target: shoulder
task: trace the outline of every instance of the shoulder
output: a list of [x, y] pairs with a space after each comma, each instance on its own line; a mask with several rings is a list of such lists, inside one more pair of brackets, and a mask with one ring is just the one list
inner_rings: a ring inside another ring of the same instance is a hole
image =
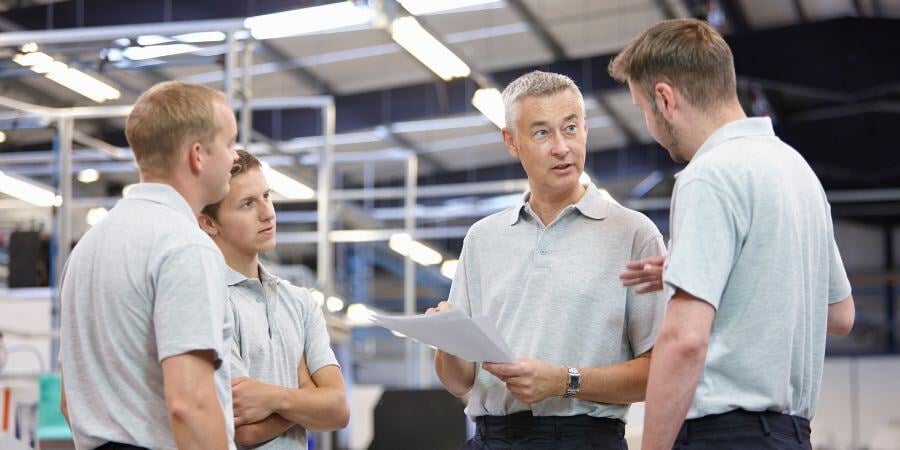
[[485, 217], [474, 223], [469, 229], [466, 235], [466, 241], [469, 242], [475, 239], [481, 240], [505, 231], [510, 225], [514, 216], [520, 209], [522, 205], [516, 205]]
[[630, 234], [634, 235], [637, 240], [646, 240], [652, 237], [661, 236], [659, 229], [651, 219], [639, 211], [633, 210], [615, 202], [611, 202], [607, 218], [616, 224]]
[[308, 288], [295, 285], [289, 281], [281, 278], [278, 282], [278, 289], [283, 297], [290, 306], [299, 308], [305, 311], [314, 311], [318, 309], [318, 305], [312, 295], [312, 293]]

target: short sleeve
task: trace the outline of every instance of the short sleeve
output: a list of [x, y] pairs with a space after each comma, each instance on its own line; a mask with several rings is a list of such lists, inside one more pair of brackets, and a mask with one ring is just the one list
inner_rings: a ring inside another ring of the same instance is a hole
[[840, 253], [838, 246], [834, 237], [832, 222], [830, 216], [830, 207], [829, 210], [829, 236], [830, 240], [829, 263], [829, 280], [828, 303], [831, 304], [837, 303], [845, 299], [851, 295], [851, 287]]
[[155, 271], [155, 291], [153, 317], [159, 362], [169, 357], [200, 350], [212, 350], [215, 354], [215, 365], [217, 369], [225, 357], [224, 329], [226, 321], [227, 288], [224, 279], [224, 261], [218, 250], [198, 245], [177, 247], [162, 258]]
[[[627, 334], [633, 356], [636, 357], [652, 349], [655, 343], [656, 336], [663, 320], [667, 304], [667, 297], [663, 289], [652, 293], [642, 294], [636, 294], [633, 288], [629, 288], [626, 297]], [[649, 239], [642, 238], [643, 244], [638, 241], [636, 250], [632, 255], [631, 260], [637, 260], [657, 256], [665, 255], [665, 249], [662, 237], [653, 225], [653, 233]]]
[[448, 300], [453, 306], [459, 308], [468, 315], [472, 317], [472, 308], [469, 293], [467, 270], [467, 266], [469, 262], [467, 255], [467, 248], [472, 244], [468, 235], [464, 241], [454, 277], [452, 281]]
[[231, 374], [232, 377], [249, 377], [249, 370], [242, 356], [241, 348], [240, 329], [240, 317], [232, 301], [229, 298], [227, 312], [231, 317], [234, 328], [229, 359]]
[[318, 370], [329, 365], [340, 366], [330, 345], [330, 339], [327, 330], [327, 326], [322, 308], [313, 300], [308, 290], [304, 289], [292, 289], [292, 293], [301, 296], [297, 301], [302, 301], [304, 312], [304, 320], [303, 329], [305, 336], [305, 345], [304, 352], [310, 374], [314, 374]]
[[708, 303], [717, 309], [743, 239], [734, 207], [722, 191], [703, 180], [695, 179], [676, 189], [672, 214], [670, 251], [665, 265], [664, 282], [670, 293], [676, 289], [680, 289]]

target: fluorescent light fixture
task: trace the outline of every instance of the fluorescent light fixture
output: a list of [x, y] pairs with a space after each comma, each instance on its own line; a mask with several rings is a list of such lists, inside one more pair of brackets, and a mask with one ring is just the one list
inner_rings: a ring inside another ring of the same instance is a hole
[[86, 223], [91, 226], [95, 225], [105, 218], [108, 214], [108, 211], [102, 207], [97, 208], [92, 208], [87, 212], [86, 217]]
[[48, 73], [46, 77], [74, 91], [99, 103], [109, 100], [118, 99], [121, 95], [119, 91], [111, 86], [79, 70], [71, 68]]
[[391, 36], [397, 43], [445, 81], [458, 77], [468, 77], [471, 73], [470, 68], [457, 56], [421, 26], [414, 17], [408, 16], [398, 18], [393, 21], [391, 28]]
[[352, 325], [357, 326], [369, 326], [373, 325], [371, 321], [372, 311], [367, 308], [366, 305], [359, 303], [354, 303], [347, 307], [346, 317], [348, 322]]
[[325, 298], [323, 293], [319, 291], [312, 289], [314, 290], [310, 290], [312, 298], [314, 299], [316, 303], [320, 308], [324, 305], [325, 301]]
[[314, 190], [294, 179], [274, 169], [266, 162], [261, 162], [263, 173], [270, 188], [281, 195], [290, 199], [312, 199], [315, 195]]
[[398, 0], [409, 13], [417, 16], [422, 15], [432, 14], [490, 4], [501, 3], [499, 0], [455, 0], [451, 1], [443, 0]]
[[62, 203], [62, 198], [51, 191], [31, 182], [20, 179], [6, 174], [0, 171], [0, 191], [7, 195], [18, 198], [22, 200], [37, 206], [60, 206]]
[[454, 278], [459, 261], [455, 259], [447, 260], [442, 263], [440, 271], [443, 276], [452, 280]]
[[178, 35], [174, 36], [175, 39], [181, 42], [190, 43], [217, 42], [225, 41], [227, 37], [225, 33], [220, 31], [211, 31], [207, 32], [197, 32]]
[[505, 109], [500, 91], [495, 88], [484, 88], [476, 91], [472, 99], [472, 103], [480, 112], [494, 123], [498, 127], [502, 129], [506, 126], [505, 117]]
[[370, 23], [372, 16], [372, 8], [358, 7], [351, 1], [345, 1], [324, 5], [304, 8], [247, 18], [244, 23], [245, 28], [249, 29], [253, 37], [260, 40], [309, 34], [361, 25]]
[[42, 52], [32, 52], [34, 53], [17, 54], [11, 59], [16, 63], [26, 67], [31, 67], [36, 65], [49, 63], [55, 61], [52, 57]]
[[31, 52], [33, 53], [18, 54], [13, 57], [13, 61], [32, 70], [37, 73], [44, 74], [47, 78], [99, 103], [109, 100], [118, 99], [121, 95], [119, 91], [111, 86], [79, 70], [72, 68], [42, 52]]
[[390, 330], [390, 333], [395, 336], [399, 338], [405, 338], [406, 336], [406, 335], [393, 330]]
[[78, 181], [87, 184], [92, 183], [99, 180], [100, 176], [99, 172], [95, 169], [87, 169], [80, 171], [77, 177]]
[[327, 299], [326, 304], [326, 308], [331, 312], [337, 312], [343, 309], [344, 305], [344, 301], [338, 297], [332, 296]]
[[149, 46], [172, 42], [174, 39], [159, 35], [143, 35], [136, 38], [137, 44], [141, 46]]
[[392, 235], [389, 241], [389, 247], [394, 251], [404, 256], [408, 256], [418, 263], [425, 266], [429, 266], [441, 263], [443, 258], [441, 254], [435, 250], [420, 242], [412, 240], [409, 234], [405, 233], [399, 233]]
[[0, 131], [0, 143], [6, 142], [7, 138], [6, 133], [2, 131]]
[[51, 60], [51, 61], [34, 65], [31, 68], [31, 70], [37, 73], [42, 74], [48, 74], [62, 71], [68, 69], [67, 65], [59, 61]]
[[225, 33], [220, 31], [211, 31], [209, 32], [199, 32], [189, 33], [168, 37], [160, 35], [145, 35], [139, 36], [136, 40], [138, 45], [143, 46], [151, 46], [175, 42], [188, 43], [219, 42], [224, 41], [227, 37]]
[[20, 48], [21, 52], [25, 53], [36, 52], [39, 48], [38, 44], [34, 42], [30, 42], [30, 43], [23, 44]]
[[131, 60], [144, 60], [158, 58], [175, 55], [194, 52], [201, 49], [196, 46], [188, 44], [180, 44], [155, 45], [146, 47], [129, 47], [121, 51], [122, 55]]

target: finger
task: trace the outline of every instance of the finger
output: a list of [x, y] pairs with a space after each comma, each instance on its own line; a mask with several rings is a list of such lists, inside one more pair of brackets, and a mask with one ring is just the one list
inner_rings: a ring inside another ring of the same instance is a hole
[[655, 275], [651, 276], [647, 276], [628, 280], [622, 280], [622, 285], [627, 287], [632, 286], [639, 285], [647, 283], [655, 283], [660, 281], [660, 277]]
[[243, 417], [234, 416], [234, 426], [236, 427], [244, 425], [248, 423], [248, 421]]
[[633, 279], [643, 277], [648, 275], [648, 273], [642, 269], [640, 270], [630, 270], [620, 273], [619, 278], [622, 280]]
[[241, 383], [247, 380], [249, 378], [247, 377], [234, 377], [236, 378], [231, 378], [231, 385], [232, 387], [236, 386]]
[[661, 265], [646, 264], [644, 268], [644, 272], [647, 273], [652, 274], [661, 275], [663, 271], [663, 269]]
[[639, 294], [649, 293], [659, 291], [663, 289], [663, 283], [652, 283], [638, 288], [634, 291]]

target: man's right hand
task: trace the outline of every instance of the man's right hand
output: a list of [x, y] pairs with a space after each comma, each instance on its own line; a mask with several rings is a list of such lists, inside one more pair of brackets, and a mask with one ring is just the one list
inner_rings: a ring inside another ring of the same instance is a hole
[[635, 261], [631, 261], [626, 265], [627, 270], [619, 275], [624, 287], [637, 286], [635, 292], [639, 294], [655, 292], [663, 289], [663, 266], [665, 262], [665, 256], [656, 256]]
[[428, 308], [425, 313], [427, 314], [445, 311], [453, 307], [453, 305], [447, 301], [441, 301], [439, 304], [434, 307]]

